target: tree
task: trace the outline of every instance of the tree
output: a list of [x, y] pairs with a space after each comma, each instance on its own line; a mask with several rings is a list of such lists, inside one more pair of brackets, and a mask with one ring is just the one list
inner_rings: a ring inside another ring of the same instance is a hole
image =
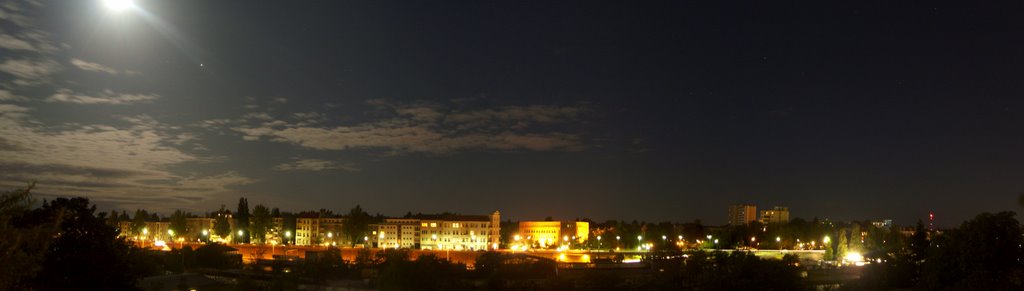
[[29, 289], [27, 284], [41, 269], [44, 255], [58, 230], [59, 224], [59, 217], [33, 225], [17, 227], [13, 225], [14, 220], [29, 212], [33, 201], [30, 193], [35, 184], [30, 184], [27, 188], [8, 192], [0, 193], [0, 239], [0, 281], [0, 290], [22, 290]]
[[123, 238], [118, 237], [116, 229], [106, 224], [104, 220], [94, 215], [96, 207], [91, 205], [87, 198], [57, 198], [28, 213], [23, 217], [15, 221], [14, 225], [22, 227], [48, 224], [55, 220], [59, 220], [60, 235], [56, 236], [48, 247], [40, 271], [33, 280], [31, 289], [46, 290], [76, 290], [87, 286], [91, 289], [102, 290], [122, 290], [135, 288], [136, 281], [146, 274], [139, 271], [146, 269], [137, 266], [134, 258], [143, 250], [131, 247]]
[[837, 247], [836, 255], [838, 260], [842, 260], [846, 255], [848, 251], [848, 241], [846, 232], [845, 228], [840, 231]]
[[241, 232], [239, 241], [241, 243], [250, 243], [250, 215], [249, 210], [248, 203], [246, 198], [242, 197], [239, 201], [237, 211], [235, 214], [235, 218], [237, 219], [236, 228]]
[[346, 237], [348, 237], [350, 244], [353, 246], [365, 236], [368, 231], [371, 218], [368, 213], [363, 210], [360, 205], [357, 205], [351, 209], [345, 222], [342, 226], [342, 229], [345, 233]]
[[213, 221], [213, 234], [220, 238], [224, 240], [230, 239], [231, 233], [231, 222], [226, 219], [230, 212], [221, 205]]
[[833, 247], [831, 243], [827, 243], [829, 244], [825, 244], [825, 252], [822, 258], [826, 261], [831, 261], [836, 259], [835, 254]]
[[107, 217], [106, 217], [108, 225], [112, 226], [116, 228], [119, 227], [120, 218], [118, 214], [115, 210], [111, 210]]
[[852, 226], [850, 236], [849, 250], [862, 253], [864, 251], [861, 233], [860, 223], [853, 222]]
[[251, 228], [252, 237], [255, 243], [265, 243], [265, 239], [269, 228], [271, 228], [273, 221], [268, 208], [262, 204], [258, 204], [253, 209], [252, 220], [250, 230]]
[[918, 287], [924, 289], [985, 290], [1024, 290], [1024, 250], [1019, 246], [1024, 245], [1024, 234], [1013, 212], [1001, 212], [995, 214], [983, 213], [971, 220], [963, 223], [960, 227], [933, 238], [928, 257], [925, 261], [922, 271], [922, 282]]
[[289, 212], [283, 212], [282, 215], [282, 230], [285, 234], [282, 243], [289, 244], [294, 244], [296, 235], [295, 231], [296, 227], [296, 220], [295, 215]]
[[170, 216], [170, 221], [169, 230], [172, 231], [175, 237], [183, 237], [190, 231], [187, 226], [187, 216], [189, 215], [181, 210], [177, 210]]
[[146, 227], [146, 222], [149, 220], [150, 216], [145, 210], [137, 209], [131, 223], [131, 234], [135, 235], [139, 235], [143, 234], [143, 231]]

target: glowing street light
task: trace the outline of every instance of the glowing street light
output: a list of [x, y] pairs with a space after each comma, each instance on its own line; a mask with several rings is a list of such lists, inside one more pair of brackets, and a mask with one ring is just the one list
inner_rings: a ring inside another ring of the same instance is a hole
[[285, 231], [285, 233], [284, 233], [286, 238], [290, 238], [291, 236], [291, 232], [289, 231]]
[[781, 241], [781, 237], [776, 237], [776, 242], [780, 242]]
[[826, 244], [830, 243], [830, 237], [826, 235], [823, 239], [823, 242]]
[[142, 232], [144, 235], [148, 235], [148, 228], [144, 228], [143, 227]]
[[174, 231], [170, 229], [167, 231], [168, 235], [173, 236], [174, 236]]
[[202, 233], [203, 236], [207, 236], [209, 233], [209, 231], [205, 229], [203, 229], [201, 233]]
[[242, 237], [244, 234], [245, 233], [241, 230], [238, 230], [237, 233], [239, 237]]

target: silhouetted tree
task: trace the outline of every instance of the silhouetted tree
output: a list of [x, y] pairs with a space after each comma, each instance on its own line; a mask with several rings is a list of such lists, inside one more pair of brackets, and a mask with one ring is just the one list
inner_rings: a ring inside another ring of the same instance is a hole
[[224, 239], [230, 239], [231, 231], [230, 221], [228, 219], [224, 205], [222, 205], [215, 219], [214, 227], [213, 232], [218, 236]]
[[949, 230], [933, 239], [922, 273], [922, 281], [919, 287], [926, 289], [993, 290], [1024, 290], [1024, 251], [1021, 247], [1024, 243], [1024, 234], [1013, 212], [1001, 212], [996, 214], [982, 213], [972, 220], [964, 222], [958, 229]]
[[371, 218], [368, 213], [363, 210], [360, 205], [357, 205], [349, 211], [346, 221], [342, 226], [342, 228], [349, 240], [350, 245], [354, 246], [358, 242], [367, 234]]
[[[111, 210], [106, 218], [108, 225], [118, 228], [119, 223], [120, 221], [120, 217], [118, 214], [115, 210]], [[124, 231], [119, 229], [118, 229], [120, 231]]]
[[252, 237], [255, 243], [264, 243], [268, 230], [272, 227], [273, 221], [268, 208], [262, 204], [258, 204], [253, 209], [251, 224], [250, 230], [251, 228]]
[[33, 281], [34, 289], [49, 290], [76, 290], [84, 288], [99, 290], [116, 290], [133, 289], [137, 280], [145, 274], [139, 272], [145, 268], [137, 268], [132, 254], [143, 250], [133, 248], [122, 238], [118, 238], [116, 230], [94, 215], [96, 207], [90, 205], [87, 198], [58, 198], [43, 204], [41, 208], [33, 210], [14, 224], [26, 226], [46, 224], [56, 219], [60, 220], [60, 234], [55, 237], [46, 254], [40, 271]]
[[189, 231], [187, 221], [188, 214], [181, 210], [177, 210], [170, 216], [169, 230], [173, 231], [176, 238], [181, 237], [185, 237]]
[[146, 222], [149, 220], [150, 216], [145, 210], [137, 209], [131, 223], [131, 235], [139, 235], [143, 233], [143, 231], [146, 227]]
[[239, 199], [237, 211], [235, 214], [236, 224], [236, 228], [242, 233], [239, 237], [239, 243], [250, 243], [250, 214], [247, 199], [243, 197]]
[[51, 242], [53, 236], [57, 233], [61, 217], [55, 217], [35, 224], [15, 226], [13, 221], [29, 212], [33, 202], [30, 193], [35, 184], [31, 184], [25, 189], [11, 191], [0, 194], [0, 290], [24, 290], [29, 288], [29, 282], [41, 269], [44, 256]]

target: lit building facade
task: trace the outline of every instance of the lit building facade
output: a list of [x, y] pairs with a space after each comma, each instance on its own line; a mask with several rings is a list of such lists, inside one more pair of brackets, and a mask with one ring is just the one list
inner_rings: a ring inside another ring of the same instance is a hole
[[389, 218], [381, 223], [370, 225], [372, 239], [370, 239], [371, 247], [378, 248], [404, 248], [417, 249], [421, 248], [421, 221], [418, 219], [396, 218]]
[[569, 222], [555, 221], [520, 221], [517, 236], [518, 240], [514, 239], [513, 244], [528, 244], [532, 246], [544, 248], [545, 247], [557, 245], [570, 241], [581, 243], [587, 240], [589, 235], [589, 223], [582, 221]]
[[790, 213], [788, 207], [775, 206], [771, 209], [767, 210], [761, 210], [760, 215], [760, 222], [764, 224], [768, 224], [787, 223], [789, 222]]
[[756, 205], [747, 204], [729, 205], [728, 212], [728, 223], [731, 225], [745, 225], [757, 220], [757, 209]]
[[345, 218], [341, 217], [319, 217], [301, 216], [296, 218], [295, 240], [295, 244], [301, 246], [324, 245], [344, 245], [347, 241], [342, 228]]
[[419, 220], [419, 232], [420, 248], [440, 250], [446, 249], [457, 250], [484, 250], [497, 248], [500, 238], [500, 212], [496, 211], [489, 215], [454, 215], [450, 214], [434, 215], [419, 215], [413, 218]]

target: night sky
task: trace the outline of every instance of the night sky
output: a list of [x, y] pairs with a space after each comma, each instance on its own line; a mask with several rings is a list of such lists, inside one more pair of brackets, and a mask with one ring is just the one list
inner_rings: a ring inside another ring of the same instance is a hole
[[891, 218], [908, 225], [934, 211], [941, 226], [952, 226], [983, 211], [1018, 210], [1017, 197], [1024, 189], [1024, 4], [920, 1], [482, 1], [143, 1], [119, 13], [98, 1], [3, 2], [0, 6], [0, 188], [14, 189], [36, 179], [38, 197], [78, 195], [88, 197], [102, 209], [151, 209], [167, 214], [177, 208], [200, 212], [235, 206], [239, 197], [291, 211], [327, 208], [341, 213], [355, 205], [384, 214], [450, 212], [485, 214], [497, 210], [510, 219], [573, 218], [725, 222], [727, 204], [788, 205], [794, 217], [841, 220]]

